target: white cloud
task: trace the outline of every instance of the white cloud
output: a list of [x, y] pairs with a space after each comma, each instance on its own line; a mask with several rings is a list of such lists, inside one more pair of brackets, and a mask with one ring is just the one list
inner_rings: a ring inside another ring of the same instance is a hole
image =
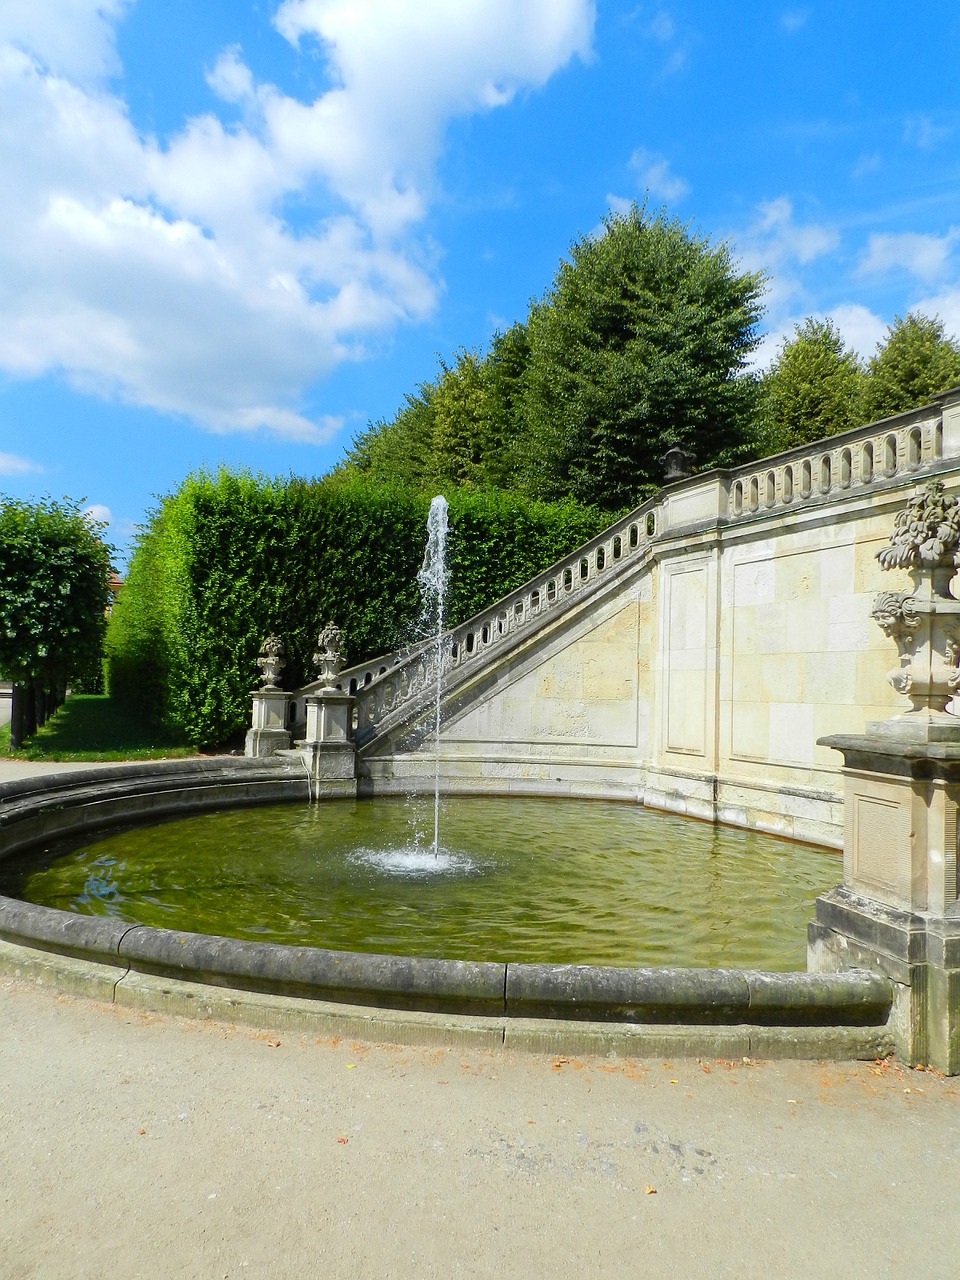
[[839, 242], [839, 234], [835, 228], [812, 223], [801, 225], [794, 221], [792, 202], [786, 197], [780, 197], [758, 206], [758, 216], [748, 234], [756, 249], [765, 255], [770, 264], [774, 265], [790, 260], [805, 264], [835, 248]]
[[809, 9], [791, 9], [785, 11], [781, 14], [780, 23], [781, 27], [789, 33], [793, 33], [801, 29], [806, 25], [809, 18]]
[[[629, 213], [635, 203], [632, 198], [620, 196], [613, 193], [608, 193], [606, 199], [608, 206], [612, 213], [620, 215], [625, 215]], [[599, 223], [592, 234], [601, 234], [603, 229], [603, 224]]]
[[851, 177], [857, 181], [880, 170], [882, 166], [882, 158], [879, 152], [873, 152], [861, 156], [856, 163], [851, 171]]
[[[300, 412], [304, 390], [340, 361], [360, 355], [372, 335], [430, 314], [439, 292], [434, 255], [416, 227], [434, 194], [435, 170], [447, 122], [459, 115], [496, 108], [522, 90], [538, 88], [573, 57], [589, 55], [595, 0], [311, 0], [284, 0], [274, 17], [278, 30], [293, 44], [316, 39], [334, 85], [313, 102], [301, 102], [255, 79], [237, 47], [227, 48], [207, 73], [210, 86], [227, 102], [243, 104], [243, 124], [227, 127], [214, 113], [193, 118], [170, 140], [141, 137], [105, 78], [118, 70], [113, 35], [128, 0], [0, 0], [0, 368], [20, 377], [59, 373], [84, 390], [183, 415], [217, 431], [266, 429], [290, 438], [322, 441], [338, 428], [338, 420], [311, 421]], [[282, 212], [291, 198], [312, 202], [313, 222], [293, 227]]]
[[748, 269], [766, 273], [767, 283], [764, 299], [770, 331], [778, 334], [785, 325], [791, 326], [785, 332], [791, 332], [795, 305], [807, 297], [798, 269], [838, 247], [840, 237], [836, 228], [816, 223], [799, 223], [795, 220], [792, 202], [785, 196], [758, 205], [756, 218], [746, 229], [731, 236], [739, 257]]
[[109, 507], [102, 504], [95, 503], [86, 507], [83, 512], [84, 517], [90, 522], [94, 524], [102, 524], [106, 525], [112, 523], [112, 514]]
[[932, 318], [938, 317], [943, 321], [946, 334], [960, 341], [960, 284], [952, 284], [943, 288], [935, 294], [923, 297], [907, 309], [911, 311], [918, 311]]
[[953, 133], [951, 127], [937, 124], [930, 115], [918, 114], [907, 117], [904, 127], [904, 139], [922, 150], [932, 150]]
[[831, 309], [826, 315], [840, 331], [846, 343], [850, 347], [863, 359], [867, 359], [875, 353], [876, 348], [886, 333], [887, 325], [878, 315], [862, 304], [856, 303], [846, 303]]
[[909, 232], [896, 234], [872, 234], [869, 238], [867, 248], [858, 265], [858, 274], [883, 274], [900, 268], [926, 282], [934, 282], [943, 276], [954, 248], [960, 236], [960, 228], [951, 228], [942, 236]]
[[673, 173], [668, 160], [660, 154], [640, 148], [633, 152], [629, 162], [629, 167], [635, 176], [639, 187], [658, 199], [673, 203], [682, 199], [690, 192], [690, 186], [683, 178]]
[[48, 72], [82, 82], [99, 79], [120, 69], [115, 46], [115, 25], [125, 14], [134, 0], [0, 0], [0, 45], [10, 45], [30, 52]]
[[762, 370], [774, 358], [782, 341], [792, 337], [795, 326], [813, 309], [799, 269], [837, 248], [841, 239], [836, 228], [818, 223], [797, 223], [792, 203], [786, 196], [759, 204], [754, 220], [746, 229], [730, 237], [744, 266], [751, 270], [765, 272], [766, 290], [764, 296], [766, 332], [752, 355], [750, 366]]
[[803, 314], [795, 313], [781, 318], [762, 338], [751, 358], [750, 367], [761, 371], [769, 366], [778, 353], [784, 341], [790, 341], [795, 335], [796, 330], [806, 319], [829, 320], [840, 331], [845, 343], [863, 359], [869, 358], [886, 331], [886, 324], [882, 319], [863, 305], [856, 303], [846, 303], [825, 312], [821, 310]]
[[661, 42], [667, 42], [673, 39], [676, 33], [675, 24], [669, 13], [664, 10], [660, 10], [648, 25], [648, 33], [655, 39]]
[[0, 475], [6, 475], [11, 476], [40, 472], [44, 469], [38, 464], [22, 456], [6, 452], [0, 452]]

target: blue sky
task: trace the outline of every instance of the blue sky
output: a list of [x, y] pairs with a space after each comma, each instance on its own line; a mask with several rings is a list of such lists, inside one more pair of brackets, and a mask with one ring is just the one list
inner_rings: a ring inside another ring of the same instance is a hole
[[194, 468], [224, 463], [272, 473], [324, 474], [368, 421], [392, 415], [407, 391], [436, 374], [438, 357], [485, 343], [543, 292], [571, 242], [635, 198], [664, 207], [769, 276], [762, 363], [805, 315], [830, 316], [861, 355], [869, 356], [894, 315], [917, 307], [960, 335], [960, 7], [952, 0], [794, 3], [596, 0], [0, 0], [0, 491], [15, 496], [66, 495], [89, 504], [122, 549], [153, 504]]

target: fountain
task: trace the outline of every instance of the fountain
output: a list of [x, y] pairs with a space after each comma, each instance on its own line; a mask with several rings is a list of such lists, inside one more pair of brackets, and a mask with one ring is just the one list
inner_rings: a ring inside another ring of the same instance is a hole
[[[527, 797], [499, 798], [497, 813], [482, 818], [477, 795], [446, 812], [448, 849], [439, 846], [441, 683], [445, 667], [446, 501], [432, 500], [420, 584], [434, 637], [392, 681], [388, 665], [368, 676], [342, 671], [342, 633], [330, 623], [318, 640], [319, 681], [294, 695], [278, 689], [283, 641], [272, 635], [261, 653], [263, 688], [255, 692], [252, 759], [180, 761], [65, 776], [0, 791], [0, 856], [8, 860], [7, 891], [53, 876], [36, 898], [67, 910], [0, 897], [0, 964], [76, 981], [118, 1003], [191, 1011], [208, 1008], [276, 1026], [355, 1028], [405, 1039], [473, 1040], [494, 1045], [789, 1056], [878, 1056], [890, 1051], [891, 981], [883, 973], [789, 972], [802, 958], [741, 949], [745, 938], [767, 940], [773, 918], [793, 916], [795, 934], [816, 890], [836, 878], [820, 853], [800, 850], [770, 836], [697, 826], [635, 806]], [[431, 701], [433, 716], [433, 841], [410, 859], [396, 841], [340, 840], [388, 799], [357, 800], [356, 749], [363, 737], [351, 680], [381, 679], [377, 732], [390, 734], [395, 691]], [[803, 866], [800, 904], [786, 905], [768, 885], [758, 898], [738, 897], [723, 878], [724, 845], [742, 861], [743, 848], [756, 847], [769, 862]], [[495, 913], [515, 916], [528, 935], [448, 935], [444, 920], [471, 925], [494, 897], [497, 846], [510, 835], [513, 880], [500, 887]], [[299, 875], [320, 885], [311, 905], [294, 900], [267, 845], [289, 860], [294, 845], [285, 818], [307, 829], [307, 843], [292, 857]], [[351, 932], [355, 917], [390, 879], [400, 890], [400, 915], [366, 935]], [[664, 854], [661, 881], [637, 888], [608, 871], [614, 844], [635, 872]], [[555, 813], [573, 805], [580, 817], [554, 847], [536, 845], [546, 821], [536, 804]], [[727, 940], [683, 951], [677, 933], [714, 923], [711, 910], [723, 920]], [[163, 869], [133, 848], [158, 841], [175, 850], [175, 861]], [[201, 853], [187, 824], [162, 822], [189, 813], [209, 828], [208, 852]], [[560, 874], [548, 891], [524, 880], [540, 868]], [[763, 965], [764, 969], [641, 967], [677, 962], [692, 965]], [[699, 841], [706, 840], [692, 870], [681, 874], [680, 861]], [[464, 853], [463, 832], [480, 830], [484, 847]], [[59, 877], [70, 860], [80, 878], [78, 891]], [[305, 739], [292, 750], [290, 725], [305, 724]], [[108, 826], [138, 828], [91, 843]], [[604, 881], [601, 898], [574, 894]], [[495, 620], [498, 635], [512, 626], [505, 611]], [[323, 853], [321, 836], [346, 848]], [[161, 881], [171, 886], [178, 901], [163, 898]], [[479, 652], [494, 631], [480, 627]], [[281, 809], [248, 808], [291, 799]], [[248, 817], [263, 819], [258, 830], [244, 828]], [[225, 918], [210, 905], [229, 904]]]
[[448, 503], [442, 495], [432, 498], [428, 516], [427, 539], [423, 564], [417, 578], [422, 594], [424, 623], [429, 626], [433, 622], [435, 677], [434, 700], [435, 773], [434, 778], [434, 832], [432, 850], [435, 856], [439, 855], [440, 770], [441, 697], [442, 689], [444, 624], [445, 620], [445, 603], [449, 572], [446, 563], [446, 542], [448, 527]]

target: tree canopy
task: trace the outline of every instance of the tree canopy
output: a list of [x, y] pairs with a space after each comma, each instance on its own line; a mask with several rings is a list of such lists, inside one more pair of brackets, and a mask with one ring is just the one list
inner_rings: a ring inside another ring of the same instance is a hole
[[917, 313], [909, 313], [904, 317], [896, 316], [869, 363], [865, 397], [866, 420], [875, 420], [928, 403], [934, 395], [960, 384], [960, 344], [946, 336], [943, 322], [939, 317], [930, 318]]
[[439, 376], [404, 398], [406, 402], [392, 421], [375, 423], [354, 440], [345, 460], [345, 470], [358, 470], [376, 481], [402, 481], [422, 489], [464, 484], [476, 487], [519, 488], [519, 440], [522, 430], [522, 395], [528, 348], [525, 325], [519, 323], [494, 336], [487, 355], [461, 348], [451, 365], [441, 359]]
[[846, 346], [838, 329], [829, 321], [809, 318], [796, 327], [792, 338], [784, 341], [763, 382], [761, 418], [763, 443], [767, 451], [772, 452], [803, 444], [856, 427], [864, 420], [864, 372], [855, 353]]
[[31, 710], [26, 723], [33, 725], [35, 695], [51, 695], [54, 705], [61, 700], [67, 681], [90, 671], [99, 662], [109, 593], [110, 549], [101, 537], [101, 526], [91, 523], [74, 502], [46, 500], [33, 504], [0, 497], [0, 675], [31, 692]]
[[757, 339], [762, 276], [736, 270], [726, 245], [713, 245], [662, 213], [652, 217], [636, 204], [626, 213], [608, 215], [599, 234], [582, 237], [559, 268], [553, 284], [528, 318], [530, 354], [526, 375], [526, 407], [530, 489], [548, 498], [564, 493], [610, 509], [630, 505], [661, 483], [660, 457], [672, 442], [693, 450], [702, 466], [729, 459], [748, 438], [756, 385], [744, 368]]
[[661, 458], [672, 443], [693, 451], [698, 469], [731, 464], [835, 434], [877, 418], [918, 406], [960, 382], [960, 343], [946, 336], [942, 321], [913, 314], [896, 318], [872, 359], [864, 365], [831, 321], [809, 317], [784, 341], [766, 374], [751, 373], [748, 363], [758, 341], [763, 276], [739, 270], [726, 243], [714, 244], [667, 214], [637, 205], [606, 217], [599, 230], [576, 240], [542, 297], [533, 301], [526, 319], [495, 335], [487, 351], [460, 349], [431, 382], [421, 383], [392, 420], [373, 423], [355, 441], [340, 469], [363, 473], [377, 482], [399, 481], [432, 493], [452, 485], [507, 489], [535, 499], [570, 497], [609, 511], [634, 505], [662, 484]]

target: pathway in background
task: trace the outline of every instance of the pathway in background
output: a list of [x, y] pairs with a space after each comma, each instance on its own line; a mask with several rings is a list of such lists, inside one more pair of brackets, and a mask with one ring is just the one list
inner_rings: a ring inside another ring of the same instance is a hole
[[37, 776], [110, 767], [108, 763], [80, 762], [41, 762], [0, 758], [0, 783], [18, 781]]
[[347, 1041], [300, 1039], [136, 1013], [54, 995], [14, 980], [0, 986], [0, 1272], [8, 1280], [70, 1280], [170, 1276], [203, 1278], [425, 1277], [784, 1277], [952, 1278], [956, 1275], [955, 1224], [960, 1216], [960, 1082], [884, 1064], [638, 1061], [372, 1046]]

